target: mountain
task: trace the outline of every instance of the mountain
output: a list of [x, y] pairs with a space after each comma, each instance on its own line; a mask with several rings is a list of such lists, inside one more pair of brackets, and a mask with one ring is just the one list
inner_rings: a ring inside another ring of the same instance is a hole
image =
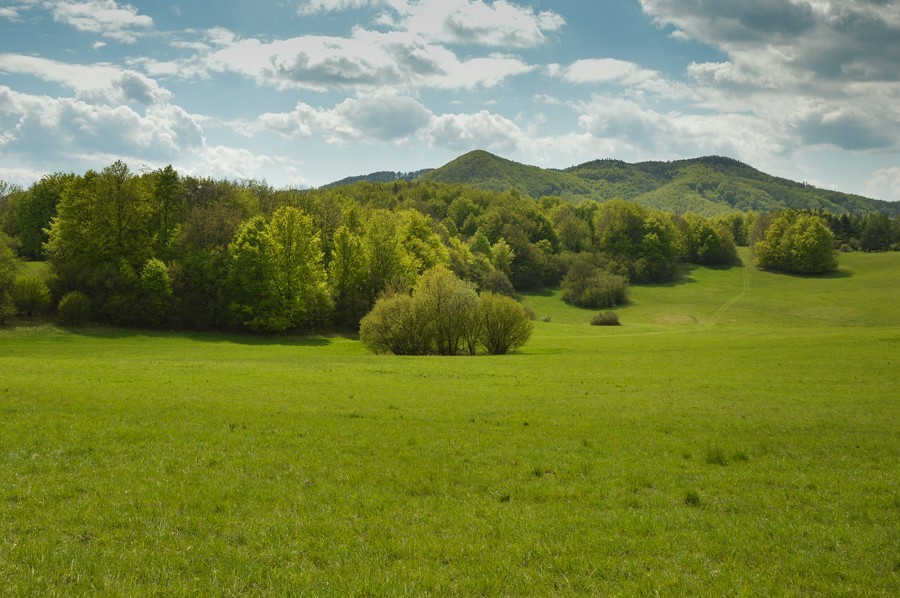
[[825, 189], [769, 175], [734, 159], [716, 156], [665, 162], [655, 161], [632, 163], [610, 159], [595, 160], [565, 169], [549, 169], [518, 163], [481, 150], [476, 150], [465, 154], [438, 168], [408, 173], [380, 172], [346, 179], [324, 186], [331, 187], [361, 182], [388, 182], [396, 180], [426, 180], [449, 184], [462, 184], [499, 192], [514, 190], [523, 195], [538, 199], [545, 196], [557, 196], [573, 201], [588, 198], [600, 201], [616, 198], [631, 200], [647, 206], [675, 213], [693, 212], [705, 215], [714, 215], [735, 211], [771, 212], [784, 208], [819, 209], [838, 214], [847, 213], [861, 215], [879, 212], [892, 217], [900, 215], [900, 202], [889, 202]]
[[322, 186], [321, 188], [330, 188], [354, 184], [361, 182], [392, 182], [398, 180], [412, 181], [420, 177], [432, 169], [417, 170], [419, 171], [406, 172], [381, 171], [365, 175], [348, 177]]

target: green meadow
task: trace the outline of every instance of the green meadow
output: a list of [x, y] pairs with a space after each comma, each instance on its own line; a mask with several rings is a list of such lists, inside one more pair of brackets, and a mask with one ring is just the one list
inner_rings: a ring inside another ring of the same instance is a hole
[[0, 331], [0, 595], [23, 595], [569, 595], [899, 595], [900, 578], [900, 254], [842, 254], [839, 273], [814, 279], [764, 272], [751, 267], [689, 269], [677, 284], [633, 287], [628, 305], [617, 309], [622, 327], [590, 327], [591, 311], [568, 307], [554, 290], [523, 295], [538, 316], [533, 337], [518, 353], [499, 357], [396, 357], [371, 355], [352, 337], [305, 338], [145, 332], [93, 327], [67, 329], [23, 321]]

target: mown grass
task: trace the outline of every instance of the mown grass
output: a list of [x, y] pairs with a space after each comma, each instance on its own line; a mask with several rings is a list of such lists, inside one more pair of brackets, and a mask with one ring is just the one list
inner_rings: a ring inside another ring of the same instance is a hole
[[900, 490], [898, 486], [898, 358], [900, 347], [900, 254], [842, 254], [842, 274], [828, 279], [798, 278], [746, 269], [692, 269], [685, 282], [665, 287], [634, 287], [620, 327], [590, 327], [593, 311], [570, 308], [551, 292], [525, 297], [550, 323], [537, 322], [533, 340], [519, 353], [499, 358], [375, 357], [347, 338], [273, 339], [226, 335], [145, 333], [94, 328], [64, 330], [47, 324], [0, 330], [0, 595], [156, 594], [506, 594], [823, 594], [896, 595], [900, 587]]

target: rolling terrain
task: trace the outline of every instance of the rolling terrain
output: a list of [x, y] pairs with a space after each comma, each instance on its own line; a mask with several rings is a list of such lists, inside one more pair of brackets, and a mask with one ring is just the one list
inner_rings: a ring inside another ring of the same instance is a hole
[[362, 180], [383, 181], [401, 178], [408, 180], [427, 180], [450, 184], [464, 184], [487, 190], [503, 192], [511, 190], [536, 199], [545, 196], [558, 196], [575, 201], [586, 198], [602, 201], [616, 198], [631, 200], [646, 206], [677, 213], [692, 212], [710, 216], [735, 211], [770, 212], [785, 208], [822, 210], [838, 214], [859, 214], [882, 213], [889, 216], [900, 215], [900, 202], [889, 202], [814, 187], [810, 185], [772, 176], [730, 158], [714, 156], [668, 162], [644, 162], [632, 164], [617, 160], [595, 160], [561, 170], [543, 168], [519, 163], [480, 150], [467, 153], [438, 168], [408, 175], [397, 173], [374, 173], [365, 177], [352, 177], [331, 185], [348, 184]]

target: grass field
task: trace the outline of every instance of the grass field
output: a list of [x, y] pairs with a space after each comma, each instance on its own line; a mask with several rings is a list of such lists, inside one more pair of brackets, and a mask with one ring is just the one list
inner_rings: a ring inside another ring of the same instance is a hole
[[900, 300], [900, 254], [842, 254], [840, 274], [825, 278], [794, 277], [746, 268], [692, 270], [677, 285], [634, 287], [618, 328], [588, 326], [592, 312], [565, 306], [553, 291], [523, 297], [547, 323], [537, 322], [533, 339], [519, 353], [501, 357], [390, 357], [369, 355], [357, 341], [344, 338], [273, 339], [209, 334], [162, 334], [94, 328], [64, 330], [48, 324], [0, 329], [0, 595], [158, 594], [469, 595], [621, 594], [740, 595], [900, 595]]

